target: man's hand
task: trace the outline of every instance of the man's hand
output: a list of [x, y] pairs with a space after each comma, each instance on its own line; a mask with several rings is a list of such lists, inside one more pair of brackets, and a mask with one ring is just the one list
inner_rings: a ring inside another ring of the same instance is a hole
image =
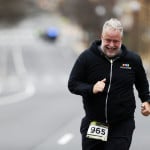
[[105, 87], [106, 78], [103, 79], [103, 80], [96, 82], [96, 83], [93, 87], [93, 93], [96, 94], [99, 92], [103, 92], [103, 91]]
[[141, 106], [141, 113], [145, 116], [146, 116], [150, 115], [150, 103], [148, 102], [143, 102]]

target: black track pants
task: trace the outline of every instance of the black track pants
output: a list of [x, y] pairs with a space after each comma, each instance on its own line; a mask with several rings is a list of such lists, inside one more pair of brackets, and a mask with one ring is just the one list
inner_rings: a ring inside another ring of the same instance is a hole
[[82, 150], [129, 150], [132, 139], [133, 132], [135, 127], [135, 124], [134, 119], [128, 119], [130, 120], [123, 121], [117, 124], [112, 126], [109, 129], [109, 134], [107, 143], [99, 140], [91, 139], [86, 138], [87, 128], [86, 130], [82, 130]]

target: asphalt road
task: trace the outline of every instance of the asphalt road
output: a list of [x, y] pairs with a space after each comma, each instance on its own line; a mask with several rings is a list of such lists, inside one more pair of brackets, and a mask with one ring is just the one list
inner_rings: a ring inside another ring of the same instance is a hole
[[[1, 52], [4, 59], [0, 64], [2, 67], [0, 82], [1, 80], [0, 113], [0, 149], [3, 150], [81, 150], [81, 139], [79, 131], [81, 119], [84, 115], [81, 97], [73, 95], [67, 90], [67, 81], [72, 66], [77, 56], [77, 55], [74, 51], [75, 46], [74, 44], [77, 40], [76, 36], [70, 36], [75, 34], [70, 26], [65, 24], [60, 23], [60, 18], [54, 17], [49, 18], [44, 16], [39, 16], [37, 17], [26, 20], [16, 27], [10, 30], [6, 29], [1, 31], [5, 37], [0, 36], [0, 40], [3, 41]], [[150, 121], [149, 117], [143, 117], [140, 113], [140, 104], [138, 98], [137, 102], [136, 121], [136, 130], [134, 134], [131, 150], [149, 150], [149, 145], [150, 133], [149, 131]], [[38, 34], [29, 34], [35, 30], [35, 25], [38, 25], [37, 29], [48, 26], [51, 23], [55, 23], [61, 25], [63, 31], [59, 39], [54, 43], [43, 40], [36, 35]], [[66, 32], [70, 29], [72, 32]], [[15, 42], [11, 40], [15, 38]], [[11, 37], [12, 33], [14, 38]], [[42, 25], [40, 26], [39, 21]]]
[[[73, 50], [74, 44], [79, 39], [77, 28], [68, 24], [66, 20], [59, 17], [60, 16], [40, 15], [39, 16], [28, 18], [16, 26], [11, 28], [4, 28], [0, 30], [1, 50], [1, 56], [0, 67], [1, 65], [0, 78], [1, 83], [0, 90], [0, 150], [45, 150], [54, 149], [52, 150], [80, 149], [80, 141], [79, 126], [82, 114], [82, 106], [80, 98], [71, 94], [70, 94], [67, 88], [67, 82], [70, 70], [76, 55]], [[56, 42], [46, 41], [39, 36], [40, 31], [41, 32], [52, 26], [56, 26], [60, 31], [60, 36]], [[69, 38], [72, 34], [73, 38]]]

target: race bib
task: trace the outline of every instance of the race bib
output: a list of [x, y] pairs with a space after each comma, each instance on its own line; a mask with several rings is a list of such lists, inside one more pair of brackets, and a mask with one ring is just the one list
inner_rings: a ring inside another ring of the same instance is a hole
[[92, 121], [89, 126], [86, 137], [88, 138], [100, 140], [105, 141], [107, 141], [108, 135], [108, 126], [101, 123], [100, 122]]

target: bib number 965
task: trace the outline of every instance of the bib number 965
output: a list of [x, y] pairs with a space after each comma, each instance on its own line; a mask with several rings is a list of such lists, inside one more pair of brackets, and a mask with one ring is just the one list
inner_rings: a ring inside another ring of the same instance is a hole
[[85, 137], [89, 138], [96, 139], [104, 141], [107, 141], [108, 133], [108, 127], [103, 125], [94, 125], [91, 123], [88, 129], [87, 136]]
[[94, 134], [94, 133], [98, 135], [105, 135], [106, 134], [106, 130], [103, 128], [98, 127], [94, 126], [91, 126], [90, 131], [90, 133]]

